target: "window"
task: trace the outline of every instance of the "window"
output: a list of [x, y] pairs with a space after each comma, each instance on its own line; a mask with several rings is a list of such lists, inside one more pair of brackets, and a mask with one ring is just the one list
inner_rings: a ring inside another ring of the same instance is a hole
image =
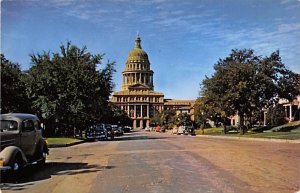
[[34, 131], [34, 124], [32, 120], [24, 120], [22, 123], [22, 130], [23, 132], [27, 132]]
[[18, 123], [16, 121], [10, 120], [1, 120], [1, 125], [0, 123], [1, 128], [1, 132], [10, 131], [14, 131], [18, 130]]

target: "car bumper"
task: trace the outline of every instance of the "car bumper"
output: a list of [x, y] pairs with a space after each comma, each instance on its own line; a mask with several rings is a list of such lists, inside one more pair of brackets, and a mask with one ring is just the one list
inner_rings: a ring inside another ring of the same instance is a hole
[[4, 171], [11, 170], [13, 168], [10, 166], [1, 166], [0, 169], [0, 171]]

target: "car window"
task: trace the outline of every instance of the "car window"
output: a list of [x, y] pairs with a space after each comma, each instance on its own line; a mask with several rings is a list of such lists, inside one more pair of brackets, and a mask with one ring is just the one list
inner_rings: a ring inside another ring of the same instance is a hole
[[18, 130], [18, 123], [16, 121], [10, 120], [1, 120], [1, 125], [0, 123], [1, 127], [1, 132], [11, 131], [15, 131]]
[[22, 123], [22, 130], [23, 132], [27, 132], [34, 131], [34, 122], [31, 120], [24, 120]]

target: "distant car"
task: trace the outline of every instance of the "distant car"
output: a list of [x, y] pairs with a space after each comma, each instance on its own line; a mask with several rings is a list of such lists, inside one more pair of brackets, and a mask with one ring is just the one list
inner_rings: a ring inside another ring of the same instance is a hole
[[127, 133], [131, 131], [133, 129], [131, 127], [127, 126], [126, 125], [123, 129], [124, 133]]
[[100, 124], [96, 126], [95, 129], [95, 138], [98, 139], [107, 140], [108, 138], [108, 134], [104, 124]]
[[0, 171], [13, 171], [18, 173], [22, 168], [33, 163], [36, 163], [40, 165], [45, 165], [46, 157], [49, 153], [48, 146], [42, 135], [42, 130], [39, 119], [34, 115], [30, 114], [16, 113], [11, 113], [9, 114], [2, 114], [0, 119], [1, 121], [1, 130], [0, 137], [1, 141], [0, 164]]
[[177, 135], [184, 134], [188, 134], [187, 129], [186, 131], [186, 126], [179, 126], [178, 128]]
[[159, 126], [158, 125], [155, 129], [156, 132], [160, 132], [161, 131], [161, 127]]
[[195, 136], [195, 130], [194, 126], [186, 126], [186, 130], [189, 136], [190, 135]]
[[172, 134], [177, 134], [178, 132], [178, 127], [174, 127], [172, 130]]
[[94, 126], [90, 126], [89, 128], [85, 129], [85, 133], [84, 131], [85, 135], [85, 139], [89, 140], [93, 140], [96, 139], [95, 134], [95, 130]]
[[105, 127], [107, 131], [107, 136], [112, 140], [113, 140], [115, 135], [113, 134], [115, 134], [113, 129], [111, 125], [109, 124], [105, 124]]
[[115, 131], [116, 136], [120, 136], [124, 135], [124, 132], [122, 127], [118, 127]]

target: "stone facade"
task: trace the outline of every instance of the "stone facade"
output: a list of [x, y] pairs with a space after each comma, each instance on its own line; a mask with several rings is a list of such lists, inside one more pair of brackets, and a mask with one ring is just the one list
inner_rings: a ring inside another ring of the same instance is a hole
[[125, 68], [122, 73], [123, 75], [123, 79], [122, 90], [118, 92], [114, 92], [112, 96], [111, 102], [121, 107], [125, 111], [126, 111], [133, 121], [133, 128], [145, 127], [149, 127], [150, 123], [150, 118], [153, 117], [156, 112], [161, 112], [164, 107], [164, 94], [159, 92], [154, 92], [153, 77], [154, 72], [150, 68], [150, 64], [147, 53], [141, 48], [141, 40], [138, 34], [135, 41], [135, 47], [129, 54], [126, 63]]

